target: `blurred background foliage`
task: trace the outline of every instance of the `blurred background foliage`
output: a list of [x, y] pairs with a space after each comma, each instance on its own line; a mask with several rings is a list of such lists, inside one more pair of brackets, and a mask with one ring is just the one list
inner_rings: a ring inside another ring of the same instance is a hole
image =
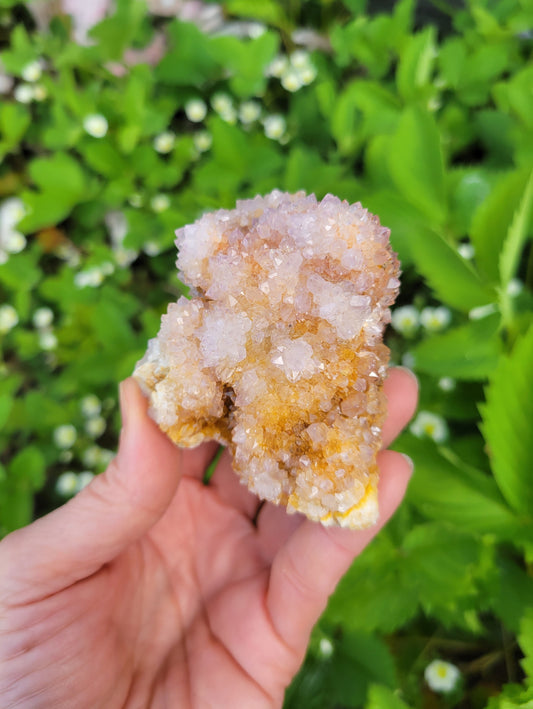
[[92, 3], [0, 0], [0, 453], [0, 535], [23, 525], [76, 492], [107, 465], [116, 447], [119, 424], [115, 386], [132, 372], [168, 303], [186, 290], [175, 274], [174, 230], [207, 211], [274, 188], [336, 194], [380, 214], [403, 264], [403, 287], [388, 334], [393, 361], [413, 367], [421, 382], [420, 412], [396, 445], [415, 460], [415, 474], [403, 508], [346, 575], [314, 632], [306, 661], [286, 696], [286, 709], [449, 707], [504, 709], [533, 706], [533, 259], [531, 246], [533, 187], [533, 7], [528, 0], [499, 0], [366, 2], [362, 0], [229, 0], [220, 4], [173, 0], [116, 0], [111, 10], [103, 0]]

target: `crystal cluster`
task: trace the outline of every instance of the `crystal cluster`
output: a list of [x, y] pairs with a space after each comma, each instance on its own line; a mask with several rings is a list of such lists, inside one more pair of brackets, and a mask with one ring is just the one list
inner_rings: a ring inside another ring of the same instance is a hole
[[329, 195], [318, 203], [314, 195], [273, 192], [266, 196], [238, 202], [236, 208], [208, 214], [177, 232], [178, 264], [182, 279], [191, 287], [192, 299], [182, 298], [169, 306], [157, 337], [150, 341], [146, 355], [138, 364], [134, 375], [150, 399], [150, 415], [179, 446], [191, 447], [212, 438], [231, 449], [235, 473], [258, 497], [302, 513], [312, 520], [354, 528], [369, 526], [378, 519], [376, 456], [381, 444], [381, 429], [386, 407], [382, 388], [389, 352], [381, 340], [399, 285], [399, 263], [389, 244], [389, 232], [358, 203], [353, 205]]

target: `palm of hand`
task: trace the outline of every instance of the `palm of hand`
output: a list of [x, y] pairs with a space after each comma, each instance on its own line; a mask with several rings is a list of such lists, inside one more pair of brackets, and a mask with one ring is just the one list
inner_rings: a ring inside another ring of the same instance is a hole
[[[236, 481], [227, 458], [223, 458], [209, 487], [202, 484], [203, 471], [213, 452], [212, 445], [185, 452], [174, 448], [149, 420], [137, 393], [130, 384], [129, 403], [139, 413], [128, 415], [118, 460], [68, 505], [6, 539], [0, 546], [0, 579], [12, 577], [0, 585], [0, 696], [4, 707], [58, 708], [75, 706], [84, 709], [130, 707], [281, 707], [283, 692], [302, 660], [311, 628], [344, 570], [377, 530], [358, 533], [323, 528], [268, 504], [263, 506]], [[408, 464], [396, 454], [384, 451], [380, 463], [384, 484], [379, 487], [384, 522], [401, 499], [408, 475]], [[410, 418], [416, 397], [414, 383], [398, 373], [396, 388], [403, 386], [411, 399], [389, 415], [389, 440]], [[26, 550], [28, 568], [14, 569], [21, 552]], [[183, 475], [177, 492], [178, 470]], [[122, 495], [122, 504], [112, 505]]]

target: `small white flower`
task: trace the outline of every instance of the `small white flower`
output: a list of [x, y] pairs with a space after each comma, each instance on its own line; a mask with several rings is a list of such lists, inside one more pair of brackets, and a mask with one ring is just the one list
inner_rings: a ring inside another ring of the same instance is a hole
[[53, 435], [54, 441], [57, 447], [63, 449], [70, 449], [74, 444], [77, 437], [77, 432], [74, 426], [70, 424], [65, 424], [60, 426], [59, 426], [54, 430]]
[[286, 71], [289, 65], [289, 62], [286, 56], [280, 55], [275, 58], [270, 64], [267, 68], [266, 72], [267, 76], [271, 76], [276, 78], [280, 78]]
[[497, 305], [493, 303], [487, 305], [476, 307], [469, 311], [468, 315], [469, 319], [474, 321], [482, 319], [489, 316], [497, 311]]
[[267, 29], [265, 25], [261, 23], [257, 22], [251, 22], [248, 26], [248, 36], [252, 39], [257, 39], [265, 33]]
[[153, 241], [147, 241], [143, 247], [143, 251], [149, 256], [153, 257], [159, 255], [161, 252], [161, 247], [157, 242]]
[[116, 263], [119, 267], [124, 268], [128, 266], [132, 263], [137, 259], [139, 255], [138, 251], [120, 246], [114, 249], [114, 254]]
[[39, 102], [44, 101], [48, 96], [48, 91], [45, 86], [42, 85], [42, 84], [38, 84], [34, 86], [34, 99]]
[[53, 350], [57, 348], [58, 342], [56, 335], [50, 330], [45, 329], [39, 332], [39, 345], [41, 349], [45, 351], [49, 351]]
[[160, 134], [155, 137], [153, 143], [154, 148], [158, 153], [163, 154], [167, 154], [171, 152], [174, 148], [176, 141], [176, 136], [172, 131], [168, 131]]
[[307, 67], [311, 64], [309, 52], [299, 49], [301, 50], [295, 50], [290, 56], [290, 62], [292, 66], [296, 69], [303, 69]]
[[231, 98], [228, 94], [222, 93], [217, 93], [212, 97], [211, 101], [211, 105], [215, 112], [219, 114], [223, 114], [228, 113], [234, 110], [233, 102]]
[[90, 114], [85, 117], [83, 123], [84, 130], [91, 136], [95, 138], [104, 138], [108, 131], [108, 120], [101, 114]]
[[102, 457], [101, 453], [102, 449], [98, 445], [93, 444], [84, 450], [82, 457], [83, 464], [89, 468], [94, 468], [98, 466], [101, 462]]
[[114, 273], [115, 269], [115, 268], [114, 264], [110, 261], [106, 261], [102, 263], [101, 263], [99, 267], [100, 272], [105, 276], [108, 276]]
[[27, 242], [26, 237], [22, 233], [15, 231], [10, 231], [3, 239], [3, 247], [7, 253], [11, 254], [15, 254], [19, 253], [25, 249]]
[[94, 477], [94, 473], [87, 471], [83, 471], [77, 475], [77, 492], [81, 491], [85, 487], [91, 482]]
[[522, 292], [524, 288], [524, 284], [517, 278], [513, 278], [509, 283], [507, 287], [507, 294], [512, 297], [516, 297]]
[[135, 208], [139, 208], [143, 206], [143, 196], [138, 193], [133, 193], [128, 199], [129, 204], [133, 207]]
[[43, 61], [39, 59], [31, 62], [23, 67], [21, 74], [22, 78], [27, 82], [35, 83], [41, 78], [44, 65]]
[[391, 316], [391, 325], [396, 331], [408, 337], [409, 337], [415, 334], [420, 324], [420, 315], [418, 310], [413, 306], [409, 305], [407, 306], [403, 306], [393, 309]]
[[333, 643], [327, 638], [322, 638], [319, 643], [319, 653], [322, 658], [326, 659], [332, 656], [334, 649]]
[[184, 109], [187, 117], [189, 121], [197, 123], [203, 121], [207, 114], [207, 106], [203, 100], [199, 99], [191, 99], [185, 104]]
[[427, 437], [438, 443], [444, 442], [448, 436], [448, 427], [444, 418], [437, 414], [426, 411], [420, 411], [410, 427], [410, 431], [416, 436], [420, 438]]
[[74, 277], [74, 283], [77, 288], [96, 287], [103, 283], [104, 275], [100, 269], [96, 267], [93, 267], [79, 272]]
[[468, 242], [460, 244], [457, 248], [457, 250], [460, 256], [466, 260], [470, 260], [474, 258], [475, 252], [474, 248], [472, 244]]
[[281, 84], [286, 91], [292, 92], [296, 92], [304, 85], [299, 72], [292, 69], [287, 70], [289, 71], [284, 72], [281, 78]]
[[100, 399], [94, 394], [89, 394], [81, 399], [80, 406], [82, 414], [87, 418], [92, 418], [98, 416], [101, 412], [102, 407]]
[[438, 387], [443, 391], [448, 392], [453, 391], [456, 387], [456, 382], [453, 378], [449, 377], [442, 377], [438, 382]]
[[242, 123], [246, 125], [250, 124], [258, 120], [261, 114], [261, 104], [256, 101], [251, 100], [242, 103], [239, 108], [239, 118]]
[[195, 147], [198, 152], [206, 152], [211, 148], [212, 144], [212, 137], [210, 133], [206, 131], [199, 131], [193, 135], [193, 142]]
[[9, 255], [4, 250], [0, 249], [0, 265], [2, 265], [6, 263], [9, 259]]
[[66, 262], [68, 266], [72, 268], [76, 268], [80, 263], [81, 259], [81, 255], [77, 248], [73, 244], [69, 243], [62, 243], [57, 247], [56, 252], [57, 257], [62, 259]]
[[19, 321], [19, 317], [16, 310], [11, 304], [5, 304], [0, 307], [0, 334], [4, 334], [8, 332], [12, 329], [17, 325]]
[[88, 435], [94, 438], [100, 437], [104, 432], [106, 428], [107, 424], [105, 419], [100, 416], [88, 419], [85, 424], [85, 430]]
[[232, 106], [231, 108], [226, 111], [220, 113], [219, 115], [221, 119], [230, 124], [233, 125], [237, 122], [237, 118], [238, 116], [236, 108]]
[[57, 479], [55, 488], [57, 493], [63, 497], [69, 497], [74, 495], [78, 490], [78, 476], [72, 470], [61, 474]]
[[274, 114], [264, 118], [263, 125], [265, 134], [269, 139], [280, 140], [284, 136], [286, 129], [286, 119], [280, 114]]
[[443, 306], [440, 306], [435, 308], [427, 307], [423, 309], [420, 315], [420, 322], [425, 329], [430, 332], [437, 332], [442, 330], [450, 324], [451, 320], [451, 313], [449, 309]]
[[414, 369], [416, 364], [416, 361], [414, 355], [410, 352], [405, 352], [401, 359], [401, 365], [409, 369]]
[[312, 83], [316, 79], [317, 75], [317, 70], [313, 65], [309, 65], [299, 71], [299, 75], [301, 80], [304, 85], [308, 85]]
[[104, 217], [104, 222], [108, 230], [112, 244], [115, 247], [122, 244], [128, 232], [129, 227], [127, 218], [125, 214], [118, 210], [109, 210]]
[[34, 87], [29, 84], [22, 83], [22, 84], [17, 85], [14, 91], [14, 97], [17, 102], [24, 104], [28, 104], [32, 102], [34, 98]]
[[46, 307], [39, 307], [34, 313], [32, 319], [35, 328], [40, 329], [44, 329], [48, 327], [52, 324], [54, 317], [54, 313], [50, 308]]
[[153, 196], [150, 202], [150, 206], [154, 212], [159, 213], [166, 211], [170, 206], [170, 198], [165, 194], [158, 194]]
[[433, 691], [446, 693], [454, 690], [460, 678], [460, 671], [456, 666], [448, 662], [441, 660], [434, 660], [425, 668], [424, 675], [426, 681], [428, 685]]

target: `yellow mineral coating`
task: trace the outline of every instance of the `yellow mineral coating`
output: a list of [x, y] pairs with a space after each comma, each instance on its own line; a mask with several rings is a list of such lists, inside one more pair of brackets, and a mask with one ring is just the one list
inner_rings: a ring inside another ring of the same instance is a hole
[[178, 446], [192, 447], [212, 438], [229, 447], [237, 476], [259, 497], [325, 524], [359, 528], [374, 524], [378, 517], [376, 456], [381, 446], [381, 429], [386, 410], [382, 386], [390, 353], [381, 340], [399, 285], [399, 263], [389, 244], [389, 232], [359, 204], [352, 205], [328, 194], [320, 203], [313, 195], [274, 193], [237, 203], [236, 209], [208, 214], [177, 232], [178, 262], [182, 280], [192, 288], [192, 299], [182, 298], [170, 305], [157, 335], [133, 373], [150, 399], [150, 415]]

